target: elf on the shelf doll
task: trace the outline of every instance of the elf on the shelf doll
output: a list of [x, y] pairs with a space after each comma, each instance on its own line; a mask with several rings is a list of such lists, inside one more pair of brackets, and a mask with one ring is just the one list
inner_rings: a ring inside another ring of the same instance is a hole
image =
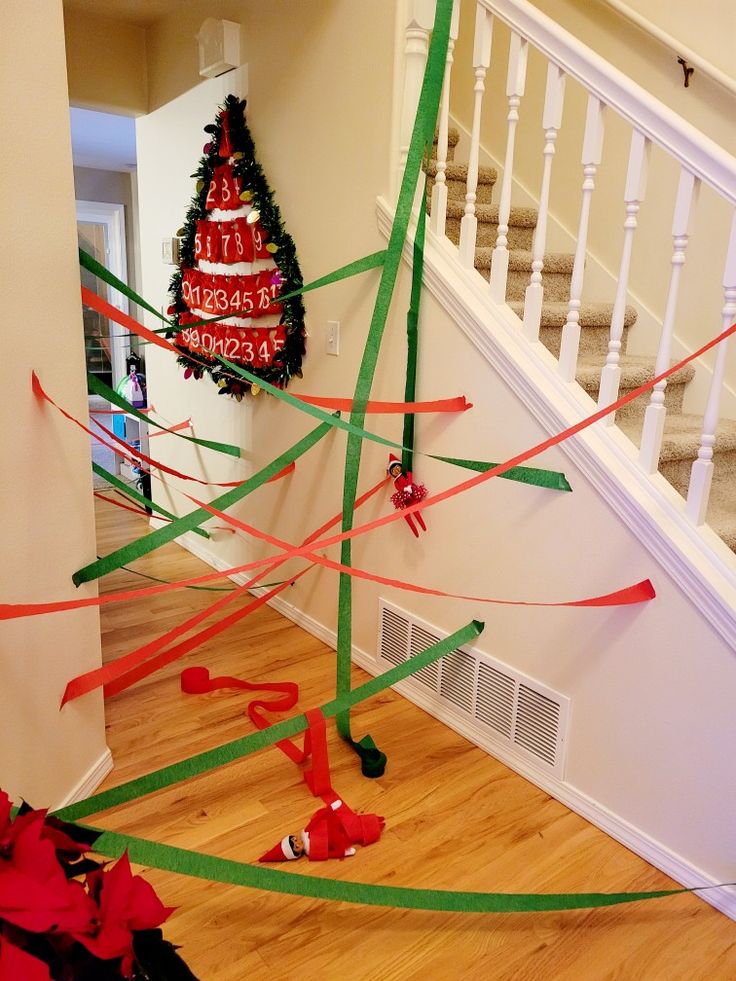
[[[394, 482], [395, 492], [390, 499], [397, 510], [402, 510], [425, 499], [428, 493], [424, 484], [415, 483], [411, 471], [404, 473], [401, 462], [394, 454], [390, 454], [387, 472]], [[427, 530], [421, 512], [417, 511], [411, 514], [405, 515], [405, 519], [415, 537], [420, 537], [414, 519], [423, 531]]]
[[333, 858], [341, 859], [355, 854], [354, 844], [369, 845], [378, 840], [385, 822], [383, 818], [375, 814], [356, 814], [338, 798], [330, 805], [317, 810], [304, 829], [296, 834], [287, 835], [276, 846], [260, 857], [259, 862], [279, 862], [296, 860], [305, 854], [312, 861], [322, 861]]

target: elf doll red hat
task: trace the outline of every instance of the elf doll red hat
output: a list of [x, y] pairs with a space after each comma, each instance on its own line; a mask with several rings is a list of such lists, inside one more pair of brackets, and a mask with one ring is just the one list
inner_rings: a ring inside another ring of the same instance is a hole
[[321, 861], [331, 858], [341, 859], [355, 854], [354, 843], [370, 844], [379, 839], [384, 822], [378, 815], [357, 815], [338, 799], [329, 806], [319, 809], [312, 817], [306, 827], [298, 834], [285, 836], [280, 843], [259, 858], [259, 862], [289, 861], [297, 859], [306, 854], [310, 861]]

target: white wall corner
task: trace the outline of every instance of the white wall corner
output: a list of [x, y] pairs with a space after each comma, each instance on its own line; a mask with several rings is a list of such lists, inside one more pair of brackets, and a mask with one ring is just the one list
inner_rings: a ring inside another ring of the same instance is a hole
[[114, 765], [111, 751], [108, 746], [96, 761], [67, 794], [50, 809], [54, 811], [86, 799], [101, 785], [103, 781], [112, 770]]

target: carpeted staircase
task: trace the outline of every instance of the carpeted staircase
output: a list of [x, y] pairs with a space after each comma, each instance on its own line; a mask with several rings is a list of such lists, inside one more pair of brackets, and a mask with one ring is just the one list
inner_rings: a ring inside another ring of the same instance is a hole
[[[669, 378], [665, 391], [667, 418], [659, 470], [681, 495], [686, 496], [691, 466], [697, 455], [703, 417], [682, 413], [685, 388], [696, 374], [691, 364]], [[732, 551], [736, 551], [736, 494], [733, 489], [736, 470], [736, 421], [725, 419], [719, 423], [714, 450], [714, 475], [707, 521]], [[593, 399], [597, 399], [601, 370], [606, 358], [613, 304], [584, 301], [580, 310], [581, 335], [576, 380]], [[543, 281], [544, 291], [540, 340], [555, 357], [559, 355], [562, 328], [566, 321], [574, 256], [566, 253], [547, 253], [544, 257]], [[506, 302], [522, 317], [524, 294], [531, 275], [532, 242], [537, 216], [536, 209], [511, 207], [508, 237], [510, 255]], [[493, 168], [480, 167], [476, 203], [478, 226], [475, 268], [488, 279], [498, 229], [498, 207], [490, 203], [497, 174]], [[453, 162], [459, 134], [452, 129], [449, 134], [446, 179], [448, 191], [446, 234], [455, 244], [459, 244], [460, 226], [465, 206], [467, 166]], [[628, 333], [636, 324], [637, 315], [634, 306], [627, 306], [621, 353], [621, 396], [654, 377], [655, 356], [647, 357], [627, 354]], [[617, 412], [616, 423], [637, 446], [640, 442], [642, 421], [648, 398], [643, 396]], [[429, 208], [437, 163], [432, 159], [428, 171]]]

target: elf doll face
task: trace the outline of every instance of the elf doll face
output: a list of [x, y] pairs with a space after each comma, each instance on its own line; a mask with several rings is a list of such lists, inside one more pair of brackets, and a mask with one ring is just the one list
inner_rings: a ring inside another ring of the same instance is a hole
[[304, 845], [301, 834], [296, 834], [292, 835], [289, 835], [289, 845], [296, 858], [300, 858], [305, 852]]

